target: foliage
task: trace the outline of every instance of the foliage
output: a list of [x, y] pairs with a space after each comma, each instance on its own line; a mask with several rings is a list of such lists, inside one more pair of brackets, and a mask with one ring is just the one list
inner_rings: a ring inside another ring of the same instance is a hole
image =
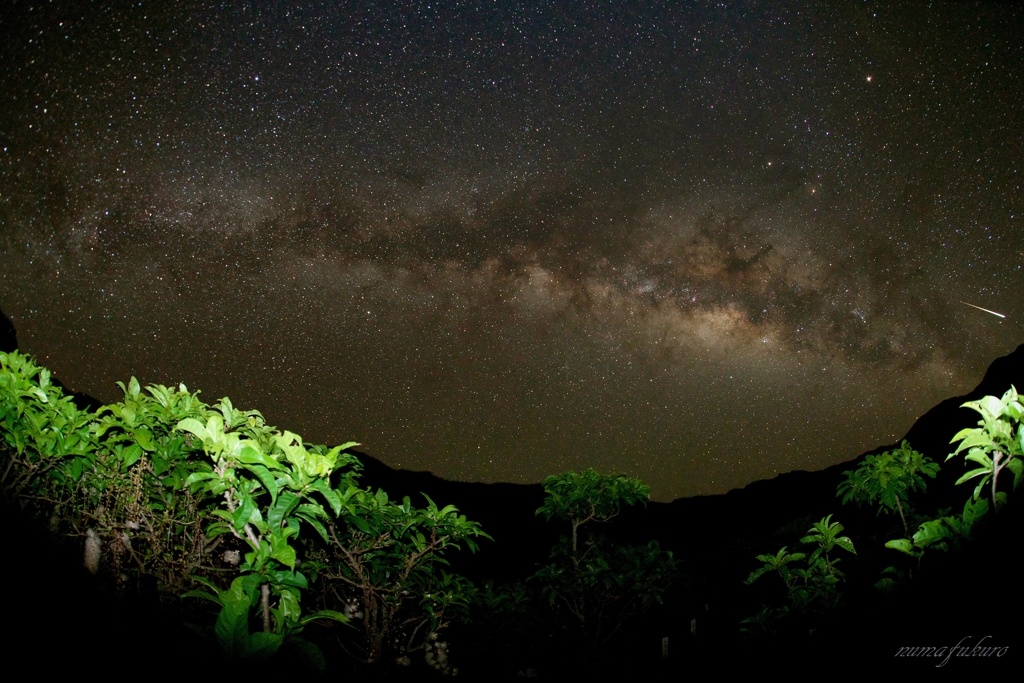
[[761, 610], [755, 615], [742, 620], [741, 622], [740, 632], [748, 636], [755, 636], [775, 635], [789, 614], [789, 608], [785, 606], [779, 607], [772, 607], [763, 605]]
[[989, 502], [985, 499], [970, 499], [965, 503], [962, 515], [944, 516], [922, 523], [910, 539], [897, 539], [887, 542], [886, 546], [917, 558], [921, 557], [926, 549], [933, 547], [943, 551], [949, 551], [951, 543], [956, 543], [969, 538], [972, 528], [989, 510]]
[[1014, 474], [1013, 489], [1019, 487], [1024, 471], [1024, 426], [1021, 419], [1024, 414], [1024, 408], [1015, 388], [1011, 386], [1001, 399], [988, 395], [979, 400], [965, 403], [961, 406], [971, 408], [982, 416], [976, 428], [963, 429], [954, 436], [950, 443], [961, 442], [956, 450], [948, 456], [947, 460], [967, 450], [965, 459], [980, 466], [963, 475], [956, 483], [959, 484], [981, 476], [974, 492], [974, 498], [978, 499], [986, 484], [991, 483], [990, 497], [996, 510], [1005, 502], [1006, 494], [997, 490], [998, 478], [1002, 469], [1008, 469]]
[[83, 469], [95, 460], [95, 444], [91, 429], [95, 416], [86, 410], [79, 410], [69, 396], [64, 396], [62, 390], [51, 382], [50, 371], [33, 363], [32, 358], [15, 351], [0, 354], [0, 427], [6, 447], [2, 451], [4, 458], [0, 472], [0, 485], [8, 503], [23, 504], [31, 498], [52, 500], [66, 496], [80, 476]]
[[536, 663], [538, 654], [547, 637], [547, 628], [550, 624], [539, 603], [537, 594], [527, 582], [517, 581], [498, 586], [488, 579], [478, 590], [474, 591], [470, 607], [469, 623], [459, 630], [471, 630], [478, 660], [483, 660], [488, 668], [516, 671], [528, 669]]
[[[120, 584], [127, 571], [157, 576], [163, 594], [181, 595], [188, 580], [205, 585], [184, 595], [209, 599], [221, 608], [213, 634], [228, 658], [261, 660], [287, 645], [315, 663], [323, 659], [317, 648], [298, 636], [314, 618], [348, 622], [344, 613], [330, 608], [304, 615], [300, 600], [309, 583], [299, 555], [317, 554], [301, 531], [311, 528], [324, 546], [338, 552], [336, 566], [307, 561], [308, 569], [359, 585], [369, 618], [363, 620], [380, 652], [389, 637], [408, 631], [407, 649], [422, 649], [439, 669], [446, 667], [444, 644], [436, 640], [455, 612], [466, 609], [473, 587], [464, 578], [442, 571], [444, 550], [463, 545], [475, 550], [474, 537], [488, 536], [451, 506], [439, 510], [430, 499], [423, 510], [390, 502], [384, 492], [363, 491], [355, 485], [360, 463], [346, 451], [354, 442], [334, 447], [304, 445], [301, 436], [267, 426], [260, 412], [236, 410], [227, 397], [210, 407], [184, 387], [140, 386], [135, 377], [121, 386], [125, 401], [105, 406], [95, 413], [80, 410], [29, 356], [0, 353], [0, 433], [3, 437], [0, 484], [9, 502], [33, 501], [33, 509], [51, 513], [74, 534], [102, 540], [103, 570]], [[221, 566], [211, 565], [212, 551], [220, 545], [228, 548]], [[217, 587], [225, 571], [231, 582], [227, 589]], [[254, 617], [263, 627], [249, 632]]]
[[826, 612], [835, 608], [840, 604], [842, 596], [839, 586], [845, 581], [845, 575], [837, 568], [840, 558], [833, 557], [832, 553], [838, 549], [857, 555], [850, 537], [840, 535], [844, 528], [839, 522], [832, 522], [830, 515], [813, 524], [801, 540], [801, 544], [815, 546], [809, 553], [801, 552], [790, 553], [785, 546], [774, 555], [766, 554], [755, 557], [764, 565], [750, 573], [744, 583], [749, 585], [767, 573], [777, 572], [785, 586], [790, 604], [788, 608], [764, 609], [756, 616], [743, 620], [743, 630], [748, 633], [773, 632], [780, 619], [788, 615]]
[[601, 475], [591, 468], [578, 473], [572, 472], [549, 476], [543, 483], [546, 496], [544, 504], [537, 510], [536, 515], [542, 515], [549, 521], [554, 518], [570, 520], [572, 530], [572, 551], [576, 553], [579, 527], [589, 522], [606, 522], [618, 515], [623, 505], [646, 504], [651, 490], [640, 481], [621, 475]]
[[[208, 573], [210, 548], [202, 527], [211, 509], [184, 487], [185, 480], [198, 464], [199, 450], [173, 429], [179, 420], [200, 414], [205, 406], [182, 384], [176, 390], [160, 385], [149, 385], [144, 394], [134, 376], [127, 385], [117, 382], [124, 395], [123, 402], [106, 405], [98, 410], [92, 430], [96, 446], [96, 456], [92, 463], [89, 490], [94, 494], [78, 500], [89, 511], [92, 525], [102, 537], [121, 540], [109, 544], [108, 561], [113, 572], [120, 576], [128, 565], [133, 565], [141, 575], [153, 575], [158, 579], [162, 592], [177, 596], [185, 589], [187, 578], [195, 572]], [[72, 460], [72, 469], [76, 472], [84, 459]]]
[[589, 469], [580, 473], [570, 472], [548, 477], [543, 484], [547, 494], [544, 504], [536, 513], [550, 520], [557, 517], [571, 522], [572, 537], [562, 537], [552, 550], [550, 563], [540, 569], [533, 578], [541, 583], [549, 604], [558, 612], [568, 615], [591, 655], [619, 631], [625, 622], [662, 602], [674, 579], [677, 567], [671, 552], [662, 551], [654, 540], [646, 546], [626, 546], [615, 544], [596, 534], [590, 534], [580, 547], [579, 528], [591, 522], [606, 522], [618, 515], [624, 505], [645, 504], [649, 497], [649, 488], [640, 481], [623, 476], [603, 475]]
[[450, 624], [452, 613], [466, 614], [473, 587], [465, 578], [442, 570], [450, 563], [443, 557], [446, 551], [464, 546], [474, 553], [478, 548], [474, 538], [490, 538], [477, 523], [467, 520], [452, 504], [440, 509], [425, 493], [427, 508], [414, 508], [408, 496], [399, 504], [390, 500], [384, 491], [373, 492], [350, 486], [340, 499], [341, 513], [328, 524], [329, 542], [326, 557], [320, 563], [324, 577], [346, 586], [345, 594], [359, 603], [361, 638], [358, 657], [369, 663], [384, 661], [389, 656], [404, 657], [411, 652], [436, 648], [438, 634]]
[[657, 541], [638, 546], [615, 544], [602, 537], [587, 540], [583, 552], [574, 553], [568, 538], [562, 537], [552, 550], [550, 563], [540, 568], [533, 578], [543, 585], [543, 594], [552, 608], [567, 615], [581, 637], [591, 657], [631, 619], [647, 611], [656, 604], [662, 604], [675, 578], [677, 564], [670, 551], [662, 551]]
[[213, 592], [199, 590], [189, 591], [182, 597], [203, 597], [221, 606], [214, 630], [216, 640], [222, 651], [230, 661], [261, 662], [276, 653], [283, 641], [283, 636], [276, 632], [258, 631], [251, 634], [249, 625], [251, 613], [259, 599], [260, 594], [259, 585], [260, 577], [254, 573], [234, 578], [228, 590], [220, 590], [213, 584], [203, 579], [198, 579]]
[[838, 486], [837, 496], [841, 496], [844, 504], [852, 500], [858, 504], [873, 503], [878, 505], [878, 513], [897, 511], [905, 529], [909, 533], [904, 507], [910, 493], [926, 490], [925, 476], [935, 478], [940, 466], [915, 450], [904, 440], [899, 448], [875, 455], [869, 455], [857, 470], [843, 472], [847, 479]]
[[[235, 578], [228, 589], [220, 590], [211, 581], [194, 577], [212, 591], [195, 590], [185, 593], [182, 597], [201, 597], [218, 604], [221, 608], [211, 634], [229, 662], [259, 663], [275, 655], [284, 646], [288, 646], [307, 667], [321, 672], [326, 669], [326, 662], [319, 648], [298, 635], [306, 624], [317, 619], [328, 617], [344, 622], [344, 616], [340, 614], [329, 615], [322, 612], [313, 613], [292, 621], [279, 621], [279, 630], [250, 632], [251, 615], [262, 595], [259, 575], [247, 574]], [[205, 629], [197, 629], [202, 635], [206, 635]]]
[[[968, 540], [976, 523], [987, 514], [989, 507], [988, 499], [980, 498], [976, 500], [972, 497], [965, 504], [961, 515], [944, 516], [922, 523], [914, 534], [909, 538], [892, 539], [884, 545], [916, 559], [915, 569], [920, 570], [922, 560], [926, 550], [934, 548], [945, 552], [954, 547], [961, 546]], [[883, 576], [874, 586], [884, 592], [890, 592], [898, 586], [913, 578], [913, 568], [905, 573], [895, 567], [891, 566], [883, 570]]]
[[[350, 442], [328, 450], [322, 447], [306, 448], [299, 436], [287, 431], [281, 433], [267, 426], [258, 411], [240, 412], [224, 397], [213, 410], [206, 410], [206, 424], [194, 418], [187, 418], [178, 423], [177, 429], [198, 438], [211, 462], [202, 464], [184, 481], [195, 491], [223, 502], [212, 514], [216, 519], [206, 531], [210, 538], [229, 533], [250, 548], [239, 568], [245, 581], [229, 589], [230, 601], [218, 596], [222, 609], [219, 623], [241, 608], [242, 598], [258, 585], [264, 633], [274, 633], [282, 638], [298, 633], [309, 618], [327, 618], [345, 622], [346, 618], [339, 612], [328, 609], [303, 618], [300, 603], [302, 590], [308, 587], [308, 579], [297, 569], [298, 559], [293, 539], [298, 539], [303, 523], [307, 524], [327, 540], [327, 532], [322, 522], [328, 517], [322, 503], [327, 503], [336, 515], [341, 514], [343, 501], [330, 485], [330, 476], [336, 467], [353, 464], [354, 457], [343, 452], [356, 444]], [[271, 605], [271, 596], [276, 597], [276, 606]]]
[[196, 413], [202, 404], [181, 385], [177, 391], [161, 386], [149, 386], [145, 395], [134, 377], [127, 386], [119, 382], [125, 401], [105, 406], [95, 413], [80, 409], [53, 383], [47, 370], [36, 365], [30, 357], [14, 352], [0, 355], [0, 429], [6, 443], [2, 485], [9, 503], [33, 503], [34, 512], [50, 515], [52, 529], [74, 536], [85, 536], [89, 528], [103, 543], [102, 565], [98, 569], [115, 578], [120, 589], [126, 589], [129, 576], [154, 576], [161, 595], [179, 595], [193, 571], [205, 571], [202, 565], [207, 549], [200, 521], [207, 510], [182, 487], [194, 452], [173, 429], [177, 420]]
[[[1024, 451], [1024, 427], [1021, 423], [1024, 409], [1015, 388], [1011, 386], [1001, 399], [991, 396], [965, 403], [961, 406], [973, 409], [982, 416], [977, 427], [963, 429], [954, 436], [950, 443], [960, 442], [956, 450], [947, 457], [947, 461], [966, 450], [966, 459], [980, 466], [960, 477], [956, 483], [960, 484], [980, 477], [972, 496], [965, 504], [961, 515], [943, 515], [921, 523], [913, 535], [907, 532], [907, 537], [888, 541], [885, 545], [916, 560], [915, 570], [920, 570], [922, 560], [927, 550], [934, 548], [945, 552], [967, 541], [975, 525], [989, 512], [990, 504], [996, 511], [1006, 502], [1006, 493], [998, 490], [998, 478], [1001, 471], [1007, 469], [1014, 473], [1014, 490], [1021, 480]], [[913, 576], [913, 569], [905, 573], [895, 567], [887, 567], [883, 572], [883, 577], [874, 585], [882, 591], [890, 591]], [[990, 484], [990, 498], [982, 498], [982, 491]]]

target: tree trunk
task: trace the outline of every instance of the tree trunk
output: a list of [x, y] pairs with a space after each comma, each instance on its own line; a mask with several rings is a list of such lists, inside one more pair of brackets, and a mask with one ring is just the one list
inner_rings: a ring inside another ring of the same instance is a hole
[[270, 609], [269, 605], [270, 589], [269, 584], [262, 584], [261, 589], [261, 597], [263, 621], [263, 631], [268, 633], [272, 630], [271, 626]]

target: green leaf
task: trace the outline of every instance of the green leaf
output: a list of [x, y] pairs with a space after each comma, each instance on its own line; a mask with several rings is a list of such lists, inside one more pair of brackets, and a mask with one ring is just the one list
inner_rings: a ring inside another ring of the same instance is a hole
[[122, 451], [122, 463], [124, 468], [129, 468], [135, 464], [141, 458], [143, 451], [141, 447], [137, 444], [133, 444]]
[[143, 427], [135, 430], [134, 437], [141, 448], [148, 452], [152, 452], [156, 451], [156, 447], [153, 441], [153, 433], [148, 429]]
[[855, 550], [853, 545], [852, 540], [847, 537], [842, 537], [835, 539], [835, 543], [840, 547], [855, 555], [857, 554]]
[[181, 595], [182, 598], [191, 597], [206, 599], [219, 605], [222, 604], [220, 599], [218, 596], [206, 591], [196, 589], [194, 590], [187, 591]]
[[322, 523], [314, 516], [301, 509], [295, 513], [299, 517], [314, 528], [324, 541], [329, 541], [328, 532]]
[[240, 505], [236, 509], [232, 517], [232, 521], [235, 531], [241, 531], [245, 525], [249, 522], [253, 514], [257, 509], [255, 502], [251, 496], [247, 495], [243, 495]]
[[290, 637], [287, 642], [289, 648], [297, 652], [307, 667], [315, 672], [322, 674], [327, 671], [327, 663], [321, 650], [316, 644], [299, 637]]
[[897, 550], [909, 555], [916, 555], [918, 551], [917, 551], [909, 539], [896, 539], [888, 541], [885, 545], [885, 547]]
[[301, 500], [300, 496], [290, 491], [285, 491], [280, 494], [276, 502], [273, 504], [268, 512], [268, 523], [271, 529], [278, 529], [282, 527], [285, 517], [291, 513]]
[[[964, 435], [963, 440], [958, 446], [957, 451], [958, 452], [980, 445], [992, 445], [993, 442], [990, 436], [982, 430], [976, 428], [964, 430], [957, 435]], [[953, 442], [957, 441], [957, 437], [954, 437]]]
[[349, 522], [355, 525], [359, 530], [365, 534], [372, 535], [372, 531], [371, 529], [365, 520], [358, 516], [352, 515], [347, 518]]
[[184, 483], [185, 486], [190, 486], [193, 484], [203, 481], [219, 478], [217, 474], [209, 471], [205, 472], [201, 471], [196, 471], [189, 475], [186, 479]]
[[222, 650], [230, 654], [235, 654], [239, 652], [245, 639], [248, 635], [248, 624], [249, 608], [252, 601], [250, 595], [246, 593], [243, 580], [240, 576], [234, 580], [228, 590], [221, 593], [220, 600], [223, 605], [215, 625], [215, 633], [219, 644]]
[[334, 490], [330, 488], [330, 482], [324, 479], [318, 479], [314, 484], [314, 489], [322, 495], [330, 506], [335, 516], [339, 516], [341, 512], [341, 500], [339, 496]]
[[191, 433], [198, 437], [204, 444], [212, 441], [211, 434], [204, 425], [194, 418], [187, 418], [180, 421], [176, 427], [179, 431], [183, 431]]
[[958, 485], [978, 476], [989, 474], [991, 470], [983, 468], [979, 468], [968, 472], [959, 478], [956, 482], [957, 486]]
[[304, 589], [308, 588], [308, 581], [304, 575], [300, 572], [292, 570], [287, 571], [281, 570], [272, 571], [270, 575], [275, 584], [293, 587], [300, 589]]
[[245, 638], [238, 649], [238, 657], [244, 661], [255, 663], [266, 661], [278, 651], [284, 639], [280, 634], [266, 632], [257, 632]]
[[284, 541], [273, 544], [273, 551], [271, 556], [289, 568], [294, 570], [297, 557], [295, 549]]
[[240, 462], [248, 464], [257, 464], [269, 469], [274, 469], [278, 470], [283, 469], [283, 465], [274, 458], [258, 450], [258, 444], [251, 442], [243, 447], [238, 457]]
[[272, 504], [276, 501], [278, 493], [277, 483], [273, 474], [267, 468], [257, 464], [251, 464], [245, 468], [256, 475], [259, 480], [271, 495], [271, 500]]

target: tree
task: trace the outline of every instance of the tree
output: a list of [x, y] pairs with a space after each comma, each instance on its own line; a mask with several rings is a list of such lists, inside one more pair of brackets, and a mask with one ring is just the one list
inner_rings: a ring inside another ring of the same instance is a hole
[[591, 468], [578, 473], [572, 472], [549, 476], [542, 484], [547, 495], [544, 503], [536, 512], [549, 521], [554, 518], [569, 520], [572, 530], [571, 541], [572, 553], [576, 555], [578, 543], [578, 528], [590, 522], [606, 522], [618, 515], [623, 505], [646, 504], [650, 496], [650, 489], [640, 481], [621, 475], [601, 475]]
[[[209, 539], [227, 534], [249, 547], [238, 570], [243, 574], [234, 580], [227, 591], [192, 591], [188, 595], [208, 598], [222, 607], [214, 632], [222, 649], [230, 658], [263, 659], [273, 655], [287, 639], [295, 640], [306, 623], [319, 617], [348, 622], [341, 612], [326, 609], [303, 617], [300, 603], [302, 591], [308, 588], [308, 579], [298, 568], [296, 545], [303, 523], [316, 530], [325, 541], [328, 533], [322, 523], [328, 516], [322, 503], [326, 503], [336, 515], [341, 513], [342, 499], [329, 483], [333, 471], [355, 462], [354, 456], [344, 451], [357, 444], [351, 442], [329, 449], [318, 446], [307, 448], [299, 436], [288, 431], [282, 433], [266, 425], [258, 411], [238, 411], [226, 397], [213, 409], [204, 410], [205, 424], [197, 418], [187, 418], [178, 423], [177, 430], [199, 439], [209, 461], [203, 463], [184, 481], [195, 492], [219, 500], [220, 506], [212, 513], [216, 519], [206, 531]], [[249, 634], [250, 608], [258, 608], [262, 622], [262, 634]], [[342, 473], [342, 482], [350, 482], [350, 474]]]
[[911, 448], [905, 439], [899, 448], [875, 455], [869, 455], [857, 470], [843, 472], [847, 479], [838, 486], [837, 497], [841, 496], [844, 504], [852, 500], [858, 504], [871, 503], [878, 505], [878, 513], [897, 511], [908, 536], [909, 532], [904, 506], [910, 493], [927, 490], [924, 477], [935, 478], [940, 466]]
[[838, 549], [857, 555], [850, 537], [840, 535], [844, 528], [840, 523], [831, 521], [831, 514], [814, 524], [800, 540], [800, 544], [816, 546], [809, 554], [804, 552], [789, 553], [785, 546], [774, 555], [760, 555], [755, 558], [764, 565], [750, 573], [744, 583], [750, 585], [766, 573], [777, 572], [786, 587], [790, 606], [772, 609], [766, 607], [756, 616], [743, 620], [743, 630], [752, 633], [762, 631], [773, 632], [777, 622], [788, 615], [826, 612], [838, 606], [842, 596], [838, 586], [845, 581], [845, 575], [836, 567], [840, 560], [832, 555]]
[[965, 403], [961, 406], [971, 408], [982, 416], [977, 427], [962, 430], [953, 437], [951, 443], [961, 442], [956, 450], [947, 457], [946, 461], [967, 450], [966, 460], [976, 463], [979, 467], [964, 474], [956, 483], [960, 484], [976, 477], [981, 477], [974, 492], [974, 499], [978, 499], [985, 485], [991, 481], [990, 497], [996, 512], [1005, 501], [1006, 494], [997, 490], [998, 478], [1003, 468], [1008, 469], [1014, 474], [1013, 489], [1018, 487], [1024, 474], [1024, 407], [1015, 388], [1011, 386], [1001, 399], [988, 395], [979, 400]]
[[674, 579], [677, 567], [671, 552], [662, 551], [655, 540], [644, 546], [627, 546], [613, 543], [600, 534], [590, 533], [580, 542], [581, 528], [586, 524], [607, 522], [618, 515], [624, 505], [645, 504], [649, 497], [649, 488], [640, 481], [623, 476], [603, 475], [589, 469], [580, 473], [570, 472], [546, 478], [544, 485], [547, 495], [544, 505], [536, 511], [549, 520], [557, 518], [570, 522], [571, 537], [562, 537], [552, 550], [550, 563], [539, 570], [533, 578], [542, 583], [550, 605], [558, 611], [567, 615], [584, 642], [589, 656], [616, 634], [627, 621], [662, 602]]
[[430, 664], [444, 671], [448, 665], [438, 636], [450, 623], [452, 611], [467, 611], [473, 586], [463, 577], [442, 571], [449, 564], [444, 556], [446, 552], [464, 546], [474, 553], [477, 549], [476, 538], [490, 538], [476, 522], [468, 521], [452, 504], [440, 509], [424, 494], [428, 507], [414, 509], [408, 496], [400, 504], [390, 500], [384, 491], [371, 492], [352, 485], [341, 495], [341, 514], [327, 524], [329, 539], [326, 553], [318, 558], [318, 566], [325, 579], [344, 585], [344, 597], [358, 603], [361, 650], [357, 657], [368, 663], [384, 662], [391, 656], [402, 658], [415, 651], [424, 651]]
[[[961, 545], [969, 539], [975, 524], [987, 514], [989, 507], [987, 499], [983, 498], [975, 499], [971, 497], [966, 502], [961, 515], [945, 515], [923, 522], [911, 537], [891, 540], [886, 543], [885, 547], [897, 550], [917, 560], [915, 569], [920, 570], [922, 559], [926, 551], [933, 548], [946, 552]], [[898, 579], [902, 578], [902, 572], [894, 567], [887, 567], [882, 574], [890, 574], [875, 584], [877, 588], [887, 591], [895, 587]], [[909, 571], [909, 577], [913, 579], [913, 571]]]

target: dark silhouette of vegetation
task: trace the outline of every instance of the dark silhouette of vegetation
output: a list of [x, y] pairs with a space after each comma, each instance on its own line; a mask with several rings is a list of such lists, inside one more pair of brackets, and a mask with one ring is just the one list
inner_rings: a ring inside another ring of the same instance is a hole
[[[976, 426], [958, 432], [948, 461], [961, 454], [973, 466], [956, 481], [976, 485], [959, 513], [928, 506], [926, 479], [941, 481], [939, 466], [905, 442], [844, 471], [836, 492], [843, 502], [874, 508], [868, 518], [849, 508], [849, 529], [821, 513], [794, 516], [783, 533], [771, 533], [747, 507], [722, 522], [712, 515], [694, 519], [690, 528], [649, 525], [649, 488], [635, 479], [587, 470], [550, 476], [543, 484], [544, 499], [536, 514], [566, 530], [538, 569], [499, 583], [478, 575], [466, 558], [490, 535], [451, 505], [439, 506], [424, 493], [424, 508], [360, 485], [363, 467], [348, 443], [333, 447], [305, 444], [299, 435], [269, 427], [257, 411], [239, 411], [225, 398], [210, 406], [183, 386], [121, 384], [123, 400], [95, 410], [78, 405], [32, 358], [13, 351], [0, 354], [0, 483], [5, 509], [23, 526], [72, 543], [92, 574], [60, 579], [81, 595], [87, 584], [106, 602], [156, 609], [169, 624], [191, 624], [199, 640], [174, 627], [142, 627], [189, 649], [190, 659], [308, 675], [347, 668], [356, 677], [418, 679], [459, 673], [518, 677], [589, 663], [630, 668], [642, 660], [648, 672], [679, 671], [683, 661], [716, 661], [723, 665], [797, 650], [806, 661], [828, 661], [831, 644], [856, 635], [855, 625], [869, 623], [880, 633], [901, 634], [888, 615], [931, 615], [956, 597], [939, 592], [947, 572], [969, 572], [973, 556], [992, 569], [1004, 561], [996, 549], [1016, 513], [1009, 496], [1020, 484], [1024, 447], [1023, 408], [1015, 389], [962, 404], [982, 416]], [[686, 555], [703, 577], [680, 592], [679, 560], [662, 543], [713, 527]], [[882, 542], [897, 527], [873, 523], [884, 513], [899, 517], [904, 537]], [[754, 554], [762, 565], [742, 580], [739, 568]], [[41, 606], [53, 591], [20, 591]], [[801, 533], [798, 547], [764, 553]], [[31, 601], [15, 612], [36, 625]], [[9, 581], [31, 587], [32, 574], [18, 574]], [[979, 605], [965, 601], [959, 614], [976, 615]], [[79, 643], [100, 642], [82, 633]]]

